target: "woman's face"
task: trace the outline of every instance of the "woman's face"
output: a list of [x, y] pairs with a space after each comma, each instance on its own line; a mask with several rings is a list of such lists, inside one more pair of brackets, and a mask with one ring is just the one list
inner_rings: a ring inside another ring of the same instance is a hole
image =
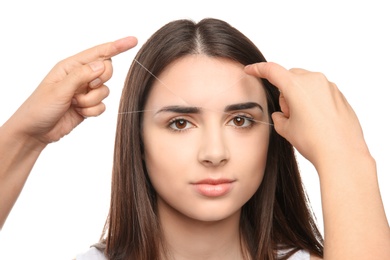
[[151, 182], [157, 193], [159, 211], [168, 210], [183, 217], [204, 221], [212, 221], [221, 220], [239, 212], [240, 208], [248, 201], [258, 188], [262, 180], [265, 168], [269, 138], [269, 125], [260, 122], [268, 122], [267, 102], [264, 90], [259, 80], [244, 73], [242, 64], [219, 58], [214, 58], [201, 55], [188, 55], [169, 65], [158, 78], [152, 87], [146, 103], [143, 124], [144, 159]]

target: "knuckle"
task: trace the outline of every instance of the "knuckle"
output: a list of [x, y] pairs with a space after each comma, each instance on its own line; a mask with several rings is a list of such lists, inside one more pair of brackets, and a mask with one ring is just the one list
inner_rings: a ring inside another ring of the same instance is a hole
[[100, 103], [96, 105], [91, 107], [83, 108], [83, 114], [84, 116], [93, 117], [101, 115], [106, 109], [106, 107], [104, 103], [100, 102]]
[[106, 86], [104, 85], [102, 88], [103, 96], [104, 98], [108, 97], [110, 93], [110, 89]]
[[321, 80], [328, 81], [328, 80], [325, 74], [321, 72], [313, 72], [313, 75], [317, 77], [317, 78]]
[[93, 116], [98, 116], [102, 114], [106, 109], [106, 107], [104, 103], [102, 103], [98, 104], [98, 105], [94, 107], [93, 112]]

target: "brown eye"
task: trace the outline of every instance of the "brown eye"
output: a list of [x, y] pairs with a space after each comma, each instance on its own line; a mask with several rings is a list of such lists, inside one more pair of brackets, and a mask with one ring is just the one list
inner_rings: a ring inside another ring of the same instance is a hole
[[245, 121], [245, 119], [241, 117], [235, 117], [233, 120], [234, 125], [236, 126], [240, 126], [244, 125]]
[[254, 125], [254, 120], [252, 117], [244, 116], [236, 116], [234, 117], [226, 124], [237, 128], [244, 129], [249, 128]]
[[169, 128], [170, 128], [175, 131], [184, 131], [189, 129], [195, 127], [192, 123], [185, 119], [182, 119], [179, 118], [171, 120], [169, 124]]
[[176, 120], [174, 123], [176, 128], [182, 130], [180, 129], [185, 129], [187, 125], [187, 121], [186, 120], [178, 119], [180, 120]]

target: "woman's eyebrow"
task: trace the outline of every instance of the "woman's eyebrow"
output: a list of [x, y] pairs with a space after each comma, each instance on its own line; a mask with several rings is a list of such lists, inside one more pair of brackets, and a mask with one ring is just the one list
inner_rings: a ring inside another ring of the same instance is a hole
[[[186, 106], [165, 106], [158, 110], [155, 114], [158, 114], [164, 112], [168, 112], [182, 114], [197, 114], [201, 112], [201, 108], [200, 107]], [[247, 109], [256, 108], [256, 107], [263, 111], [263, 107], [259, 104], [255, 102], [246, 102], [242, 103], [232, 104], [225, 107], [224, 112], [228, 112]]]
[[257, 107], [262, 111], [264, 111], [263, 107], [259, 104], [255, 102], [244, 102], [246, 103], [242, 103], [232, 104], [225, 107], [224, 112], [229, 112], [233, 111], [249, 109]]
[[189, 114], [200, 113], [200, 109], [199, 107], [181, 106], [167, 106], [160, 109], [155, 113], [157, 114], [163, 112], [169, 112], [178, 113]]

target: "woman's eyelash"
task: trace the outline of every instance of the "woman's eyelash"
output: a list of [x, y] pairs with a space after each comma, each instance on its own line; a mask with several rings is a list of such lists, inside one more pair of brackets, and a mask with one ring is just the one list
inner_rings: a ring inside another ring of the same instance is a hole
[[193, 124], [189, 121], [183, 118], [174, 118], [170, 120], [168, 124], [168, 128], [173, 131], [178, 132], [186, 131], [187, 130], [194, 127], [194, 124]]
[[230, 125], [237, 128], [249, 128], [253, 126], [256, 122], [254, 118], [250, 116], [246, 115], [232, 115], [232, 118], [228, 121], [227, 125]]

